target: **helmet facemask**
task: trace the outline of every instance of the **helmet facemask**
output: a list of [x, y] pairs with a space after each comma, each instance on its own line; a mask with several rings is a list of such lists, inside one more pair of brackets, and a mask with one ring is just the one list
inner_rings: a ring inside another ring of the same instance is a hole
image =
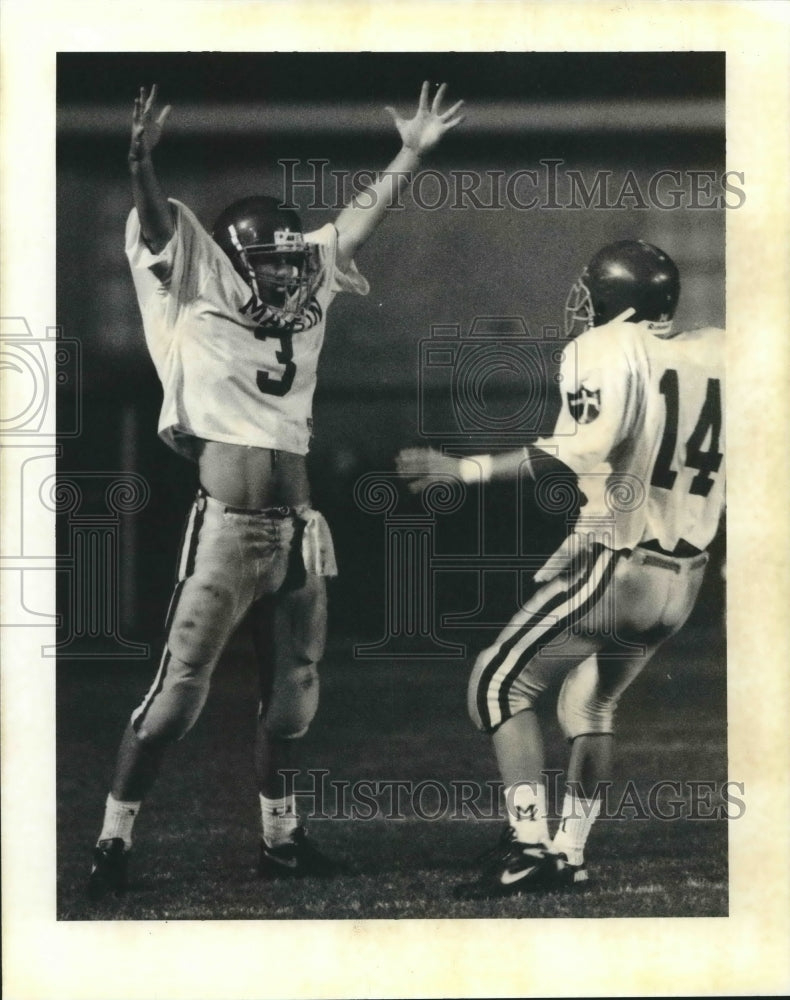
[[564, 309], [564, 327], [566, 338], [573, 339], [594, 325], [594, 312], [591, 294], [582, 274], [571, 287], [567, 297]]
[[229, 225], [228, 232], [239, 261], [245, 272], [244, 276], [259, 300], [284, 316], [295, 316], [307, 305], [319, 282], [321, 270], [317, 246], [305, 241], [302, 233], [285, 228], [273, 230], [273, 242], [242, 244], [235, 226]]

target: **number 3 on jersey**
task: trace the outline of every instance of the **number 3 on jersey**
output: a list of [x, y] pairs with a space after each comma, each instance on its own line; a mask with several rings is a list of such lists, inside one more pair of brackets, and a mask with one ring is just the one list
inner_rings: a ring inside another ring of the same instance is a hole
[[259, 390], [263, 393], [282, 397], [289, 391], [293, 383], [296, 372], [296, 365], [293, 359], [293, 350], [292, 337], [290, 332], [274, 331], [259, 327], [254, 332], [255, 339], [265, 340], [270, 336], [280, 341], [280, 348], [275, 355], [277, 361], [284, 366], [283, 370], [279, 378], [273, 377], [269, 372], [258, 370], [256, 374], [256, 382]]
[[[723, 456], [719, 449], [722, 421], [720, 380], [708, 377], [705, 398], [695, 426], [685, 444], [685, 466], [697, 470], [697, 474], [691, 479], [689, 494], [707, 497], [713, 485], [712, 474], [719, 470]], [[659, 389], [665, 400], [666, 416], [664, 430], [650, 485], [669, 490], [673, 488], [678, 473], [671, 466], [676, 455], [680, 409], [680, 393], [678, 375], [676, 369], [666, 369], [659, 383]], [[708, 449], [702, 449], [709, 435]]]

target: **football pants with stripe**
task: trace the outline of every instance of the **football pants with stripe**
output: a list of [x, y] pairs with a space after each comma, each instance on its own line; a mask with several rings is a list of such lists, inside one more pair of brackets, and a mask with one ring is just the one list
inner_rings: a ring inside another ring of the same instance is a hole
[[663, 642], [681, 628], [691, 612], [703, 578], [707, 554], [687, 559], [661, 555], [641, 549], [617, 552], [595, 542], [581, 549], [562, 572], [539, 588], [511, 620], [491, 646], [479, 653], [468, 686], [468, 709], [473, 722], [483, 731], [492, 732], [516, 713], [533, 708], [541, 695], [555, 680], [564, 677], [557, 703], [558, 720], [568, 740], [587, 734], [612, 733], [618, 700]]
[[208, 695], [212, 674], [232, 633], [249, 613], [259, 663], [261, 695], [259, 714], [272, 738], [295, 739], [306, 732], [317, 709], [319, 684], [317, 666], [324, 652], [327, 613], [325, 579], [305, 570], [300, 541], [305, 524], [295, 515], [233, 511], [200, 491], [190, 511], [178, 563], [178, 577], [168, 613], [166, 644], [155, 680], [139, 707], [132, 714], [132, 725], [141, 742], [164, 743], [181, 739], [197, 721]]

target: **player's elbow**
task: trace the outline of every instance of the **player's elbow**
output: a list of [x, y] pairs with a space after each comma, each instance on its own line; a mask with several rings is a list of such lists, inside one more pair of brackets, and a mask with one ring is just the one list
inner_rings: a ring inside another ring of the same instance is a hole
[[348, 267], [358, 251], [374, 232], [380, 219], [380, 214], [372, 207], [363, 207], [359, 205], [351, 205], [342, 211], [335, 221], [334, 225], [338, 235], [337, 252], [337, 265], [343, 271]]
[[149, 234], [143, 230], [142, 237], [148, 249], [155, 255], [162, 252], [171, 238], [172, 234], [162, 233], [155, 233]]
[[154, 254], [160, 253], [172, 239], [175, 228], [169, 208], [166, 212], [148, 213], [141, 213], [141, 236], [149, 250]]
[[336, 256], [336, 266], [341, 271], [346, 271], [349, 267], [356, 253], [362, 244], [363, 240], [350, 227], [344, 232], [338, 231], [338, 240]]

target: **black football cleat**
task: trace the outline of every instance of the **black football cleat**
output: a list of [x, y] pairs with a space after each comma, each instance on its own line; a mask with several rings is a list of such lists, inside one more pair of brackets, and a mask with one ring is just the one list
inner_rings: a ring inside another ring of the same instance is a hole
[[130, 852], [126, 848], [122, 838], [115, 838], [100, 841], [94, 850], [92, 866], [88, 882], [88, 896], [93, 901], [98, 901], [110, 894], [121, 896], [128, 888], [128, 861]]
[[[564, 854], [551, 853], [544, 844], [523, 844], [510, 837], [510, 847], [505, 851], [505, 835], [503, 834], [499, 846], [489, 851], [490, 863], [476, 882], [463, 884], [457, 887], [455, 894], [458, 899], [486, 899], [533, 893], [542, 893], [556, 891], [576, 891], [586, 888], [589, 882], [589, 876], [585, 865], [571, 865]], [[498, 865], [494, 856], [498, 849], [500, 861]]]
[[573, 865], [568, 862], [567, 857], [564, 853], [552, 854], [555, 862], [555, 869], [549, 880], [548, 889], [577, 889], [585, 887], [589, 880], [589, 875], [584, 864]]
[[499, 860], [493, 857], [477, 881], [459, 886], [456, 891], [456, 897], [463, 899], [497, 898], [547, 890], [556, 872], [557, 863], [544, 844], [528, 844], [512, 839], [506, 850], [503, 844], [499, 846]]
[[328, 878], [347, 873], [347, 867], [341, 863], [328, 858], [315, 846], [307, 835], [305, 828], [300, 826], [291, 835], [290, 839], [287, 843], [270, 848], [265, 841], [261, 838], [258, 868], [258, 876], [266, 880], [309, 877]]
[[471, 862], [471, 867], [486, 870], [497, 866], [505, 860], [516, 837], [515, 829], [507, 823], [503, 828], [496, 844], [477, 855]]

